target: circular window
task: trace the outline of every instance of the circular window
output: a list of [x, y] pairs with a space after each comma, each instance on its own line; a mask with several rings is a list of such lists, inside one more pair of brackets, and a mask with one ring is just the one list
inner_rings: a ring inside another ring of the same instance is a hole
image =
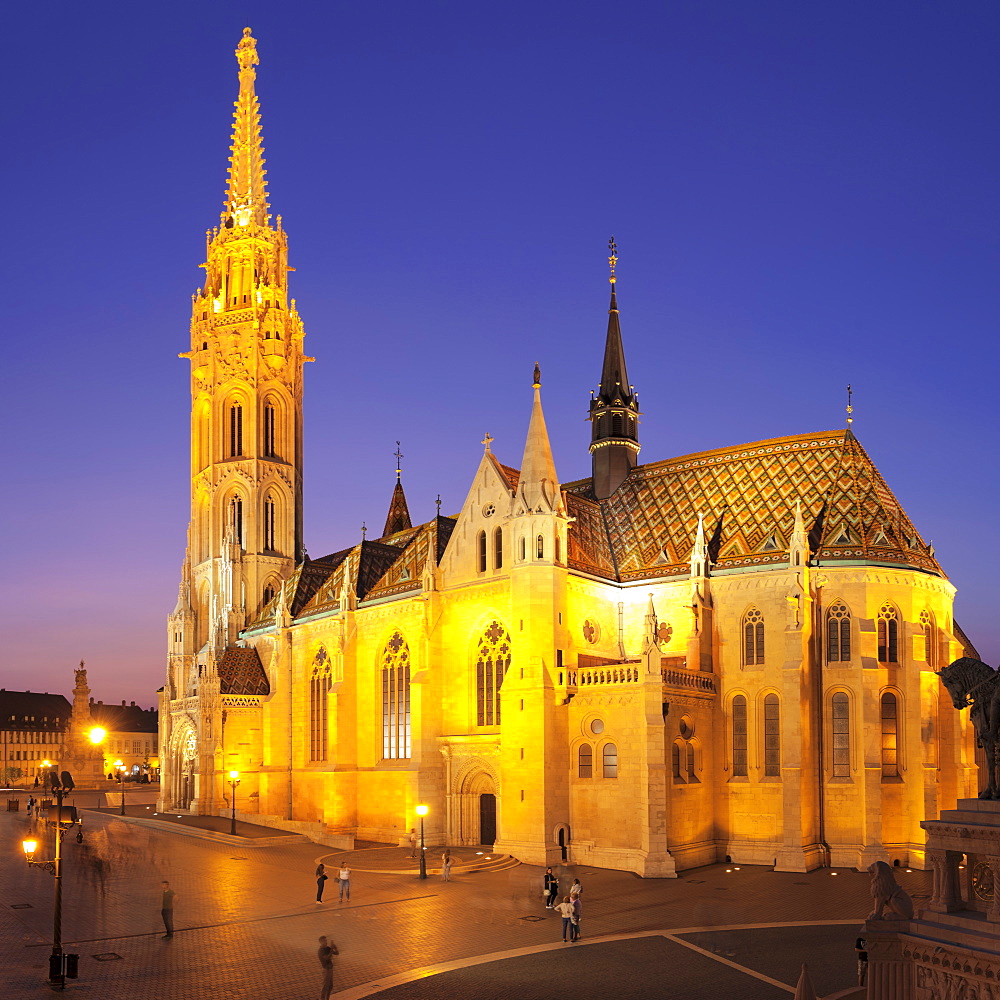
[[681, 718], [679, 726], [680, 734], [684, 739], [690, 739], [694, 734], [695, 727], [694, 722], [689, 715], [685, 715]]
[[490, 517], [494, 514], [496, 509], [494, 504], [488, 502], [483, 508], [482, 513], [484, 517]]
[[593, 644], [597, 643], [600, 637], [600, 627], [593, 619], [588, 619], [584, 621], [582, 629], [583, 635], [587, 642]]
[[590, 725], [590, 729], [593, 734], [598, 735], [604, 732], [605, 725], [602, 719], [594, 719]]

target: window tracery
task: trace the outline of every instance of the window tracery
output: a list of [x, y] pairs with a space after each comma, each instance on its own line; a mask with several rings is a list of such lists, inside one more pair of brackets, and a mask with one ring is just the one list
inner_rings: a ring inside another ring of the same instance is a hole
[[898, 664], [898, 616], [894, 607], [888, 601], [879, 609], [877, 626], [878, 642], [878, 663]]
[[827, 662], [845, 662], [851, 660], [851, 626], [850, 613], [845, 604], [839, 602], [831, 606], [827, 614]]
[[328, 754], [328, 697], [332, 684], [330, 659], [327, 650], [321, 646], [313, 660], [310, 684], [310, 761], [326, 761]]
[[381, 660], [383, 759], [410, 759], [411, 753], [410, 656], [408, 645], [401, 633], [397, 629], [383, 648]]
[[745, 666], [764, 665], [764, 625], [762, 613], [755, 607], [748, 610], [743, 620], [743, 653]]
[[509, 634], [499, 622], [495, 620], [485, 629], [478, 646], [476, 670], [477, 686], [477, 725], [482, 726], [499, 725], [501, 720], [500, 703], [500, 693], [503, 679], [511, 661]]

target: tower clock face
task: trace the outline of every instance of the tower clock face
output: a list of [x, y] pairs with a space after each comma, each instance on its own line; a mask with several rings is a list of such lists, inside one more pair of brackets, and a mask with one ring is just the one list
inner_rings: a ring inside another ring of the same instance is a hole
[[975, 864], [972, 873], [972, 887], [975, 894], [980, 900], [991, 901], [994, 896], [994, 871], [988, 863], [981, 861]]

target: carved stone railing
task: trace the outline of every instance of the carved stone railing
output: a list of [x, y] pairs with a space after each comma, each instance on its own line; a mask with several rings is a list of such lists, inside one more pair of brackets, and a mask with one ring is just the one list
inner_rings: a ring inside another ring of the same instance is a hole
[[611, 684], [634, 683], [638, 681], [640, 676], [639, 665], [619, 664], [620, 665], [570, 669], [567, 673], [567, 687], [582, 687]]
[[715, 674], [672, 667], [661, 669], [662, 682], [666, 685], [671, 687], [716, 694]]

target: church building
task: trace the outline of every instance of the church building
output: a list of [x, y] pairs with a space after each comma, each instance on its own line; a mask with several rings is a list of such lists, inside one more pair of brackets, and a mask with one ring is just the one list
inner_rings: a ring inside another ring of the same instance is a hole
[[470, 491], [458, 514], [413, 525], [398, 472], [382, 535], [315, 559], [302, 548], [303, 324], [288, 291], [287, 233], [269, 211], [256, 80], [257, 44], [247, 28], [237, 49], [239, 80], [224, 212], [208, 240], [204, 284], [193, 297], [189, 359], [191, 376], [191, 516], [178, 600], [168, 622], [168, 670], [159, 713], [163, 809], [220, 815], [230, 807], [229, 771], [240, 772], [237, 811], [248, 821], [303, 832], [323, 843], [347, 847], [356, 839], [402, 844], [425, 803], [430, 843], [487, 844], [531, 864], [574, 862], [663, 877], [724, 858], [796, 872], [826, 865], [864, 868], [877, 859], [924, 867], [925, 838], [919, 824], [976, 791], [974, 739], [966, 714], [956, 712], [934, 671], [971, 648], [952, 616], [954, 588], [849, 426], [640, 463], [639, 407], [626, 368], [612, 243], [607, 341], [592, 345], [601, 387], [590, 401], [592, 477], [561, 483], [546, 430], [540, 372], [523, 388], [528, 430], [518, 467], [503, 464], [486, 437], [481, 455], [468, 455]]

